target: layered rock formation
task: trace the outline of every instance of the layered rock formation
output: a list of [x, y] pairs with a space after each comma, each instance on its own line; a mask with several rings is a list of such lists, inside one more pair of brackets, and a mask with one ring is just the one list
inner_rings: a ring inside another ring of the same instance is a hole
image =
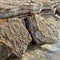
[[34, 3], [32, 2], [31, 4], [31, 0], [27, 0], [29, 1], [25, 0], [17, 1], [18, 0], [13, 0], [9, 1], [11, 0], [8, 0], [4, 1], [6, 0], [1, 0], [0, 3], [0, 18], [6, 18], [10, 17], [14, 16], [12, 17], [19, 15], [24, 15], [30, 12], [32, 13], [36, 13], [39, 12], [40, 6], [39, 4], [35, 2]]
[[[43, 2], [39, 0], [35, 1], [37, 0], [27, 0], [29, 1], [25, 0], [1, 0], [0, 3], [0, 48], [1, 46], [0, 51], [0, 59], [3, 60], [7, 58], [12, 54], [16, 55], [17, 57], [21, 57], [21, 56], [26, 50], [29, 44], [32, 40], [37, 44], [46, 44], [53, 43], [57, 41], [57, 34], [58, 36], [54, 21], [54, 18], [51, 19], [51, 17], [46, 18], [44, 17], [45, 15], [43, 17], [43, 14], [40, 14], [41, 10], [44, 8], [46, 8], [46, 12], [47, 11], [50, 9], [52, 10], [52, 6], [49, 6], [52, 4], [50, 3], [46, 5], [50, 8], [48, 8], [47, 10], [46, 6], [44, 7], [44, 2]], [[46, 3], [47, 0], [45, 1], [45, 5]], [[50, 12], [49, 10], [48, 14]], [[6, 48], [6, 52], [5, 50]]]
[[55, 13], [56, 14], [60, 16], [60, 7], [57, 7]]
[[33, 17], [27, 17], [29, 18], [25, 19], [26, 27], [30, 33], [33, 39], [36, 44], [43, 44], [47, 43], [45, 44], [52, 43], [53, 43], [57, 41], [57, 33], [56, 26], [54, 22], [55, 19], [52, 17], [45, 18], [45, 17], [38, 15], [33, 16], [35, 15], [31, 16]]

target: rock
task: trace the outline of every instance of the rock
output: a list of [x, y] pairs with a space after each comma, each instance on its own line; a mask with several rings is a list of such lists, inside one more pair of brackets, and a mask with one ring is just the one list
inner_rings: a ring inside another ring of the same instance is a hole
[[[17, 56], [17, 57], [21, 57], [22, 54], [26, 51], [27, 47], [31, 41], [32, 40], [30, 34], [29, 33], [24, 26], [21, 19], [17, 18], [8, 18], [10, 19], [0, 19], [1, 20], [3, 21], [3, 23], [0, 24], [0, 43], [1, 45], [0, 48], [1, 46], [0, 51], [0, 59], [3, 60], [9, 56], [10, 56], [11, 53]], [[5, 50], [6, 48], [6, 52]], [[2, 21], [0, 21], [0, 22], [1, 22]], [[4, 22], [4, 21], [5, 21], [6, 22]], [[2, 51], [2, 52], [1, 53], [1, 51]]]
[[8, 58], [12, 53], [10, 48], [4, 44], [5, 43], [0, 42], [0, 59], [3, 60]]
[[[55, 19], [53, 17], [44, 18], [44, 17], [38, 15], [35, 15], [35, 20], [36, 20], [37, 28], [39, 32], [36, 33], [36, 38], [39, 39], [42, 43], [52, 43], [57, 41], [57, 36], [58, 36], [57, 29], [56, 26], [54, 22]], [[40, 35], [38, 36], [38, 35]], [[39, 36], [41, 36], [39, 37]], [[39, 32], [40, 32], [40, 33]]]
[[[4, 1], [6, 0], [1, 0], [0, 3], [0, 18], [6, 18], [13, 17], [18, 15], [22, 16], [21, 15], [29, 14], [30, 13], [35, 14], [36, 13], [40, 13], [40, 10], [44, 7], [40, 6], [44, 4], [43, 3], [42, 0], [40, 1], [41, 0], [35, 1], [37, 0], [31, 0], [33, 1], [30, 0], [26, 1], [28, 0], [23, 1], [25, 0], [18, 0], [20, 1], [16, 0], [11, 0], [13, 1], [8, 0]], [[46, 8], [51, 9], [53, 7], [49, 8], [49, 7], [52, 5], [51, 4]], [[41, 4], [41, 2], [42, 2], [42, 3]]]
[[41, 49], [40, 46], [34, 45], [30, 45], [26, 52], [23, 54], [21, 58], [18, 58], [14, 57], [16, 58], [11, 58], [11, 57], [8, 59], [6, 60], [47, 60], [47, 57], [45, 56], [48, 56], [46, 52]]
[[[47, 53], [40, 49], [40, 47], [36, 46], [32, 45], [34, 46], [31, 45], [31, 47], [29, 47], [28, 51], [22, 55], [21, 60], [46, 60]], [[18, 60], [18, 59], [17, 58], [17, 60]]]
[[[37, 44], [44, 44], [53, 43], [57, 41], [57, 32], [54, 21], [54, 18], [48, 17], [47, 15], [47, 18], [46, 18], [42, 16], [39, 16], [44, 14], [40, 14], [41, 10], [41, 8], [44, 12], [42, 13], [46, 12], [51, 14], [51, 13], [53, 14], [51, 1], [47, 0], [36, 0], [38, 1], [34, 0], [0, 0], [0, 59], [3, 60], [7, 58], [12, 54], [18, 56], [16, 57], [21, 57], [24, 53], [26, 51], [27, 47], [32, 40], [33, 38], [33, 41]], [[48, 11], [49, 9], [49, 13]], [[6, 48], [6, 52], [5, 50]], [[47, 11], [44, 11], [45, 10]]]
[[24, 1], [11, 0], [13, 1], [8, 0], [4, 1], [6, 0], [1, 0], [0, 3], [0, 18], [7, 18], [15, 16], [22, 15], [29, 13], [29, 2], [28, 4]]
[[60, 0], [49, 0], [52, 2], [60, 2]]
[[55, 13], [56, 14], [60, 16], [60, 7], [57, 7]]
[[30, 33], [33, 39], [36, 44], [42, 44], [53, 43], [57, 41], [57, 35], [58, 37], [57, 29], [54, 22], [55, 19], [52, 17], [45, 18], [45, 17], [38, 15], [34, 15], [36, 16], [28, 17], [29, 18], [25, 19], [26, 27]]
[[55, 52], [56, 51], [58, 51], [58, 48], [54, 46], [49, 44], [44, 44], [46, 45], [41, 45], [42, 48], [45, 49]]

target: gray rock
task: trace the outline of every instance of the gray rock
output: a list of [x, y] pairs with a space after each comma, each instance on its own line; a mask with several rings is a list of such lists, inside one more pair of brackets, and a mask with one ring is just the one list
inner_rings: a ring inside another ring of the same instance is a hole
[[[6, 1], [5, 0], [2, 0], [0, 1], [0, 18], [8, 18], [14, 16], [20, 15], [21, 16], [21, 15], [29, 14], [29, 11], [30, 13], [35, 14], [35, 13], [40, 13], [41, 9], [43, 9], [42, 5], [44, 4], [42, 1], [39, 0], [37, 1], [36, 0], [33, 0], [31, 1], [31, 0], [29, 0], [27, 1], [27, 0], [24, 1], [24, 0], [20, 0], [18, 1], [18, 0], [12, 0], [11, 2], [10, 0], [6, 0]], [[47, 8], [45, 7], [46, 9], [51, 9], [52, 7], [51, 7], [51, 4], [49, 6], [47, 5], [48, 7]], [[47, 3], [46, 3], [47, 4]]]
[[[28, 31], [26, 29], [23, 24], [21, 19], [18, 19], [18, 18], [9, 18], [9, 19], [3, 19], [0, 22], [3, 21], [2, 23], [0, 24], [0, 42], [5, 45], [0, 46], [1, 48], [0, 48], [0, 59], [3, 60], [5, 58], [8, 57], [8, 54], [10, 56], [11, 53], [12, 53], [18, 57], [20, 57], [26, 51], [27, 47], [31, 41], [32, 40], [31, 37]], [[6, 48], [6, 51], [4, 50]], [[1, 49], [3, 49], [1, 50]], [[3, 51], [1, 52], [1, 51]], [[3, 58], [3, 57], [5, 57]], [[5, 22], [4, 22], [5, 21]], [[10, 51], [11, 50], [11, 51]], [[9, 52], [8, 51], [9, 51]]]
[[57, 47], [50, 44], [43, 44], [45, 45], [41, 45], [41, 48], [48, 50], [52, 51], [50, 52], [54, 52], [58, 51], [58, 48]]
[[36, 44], [47, 44], [56, 42], [57, 40], [58, 35], [56, 26], [54, 22], [55, 19], [52, 17], [50, 17], [46, 18], [39, 15], [34, 15], [36, 16], [28, 17], [29, 18], [25, 19], [26, 27], [29, 31], [33, 39]]
[[3, 60], [7, 59], [12, 53], [10, 48], [4, 44], [5, 43], [0, 42], [0, 59]]
[[4, 1], [5, 0], [1, 0], [0, 3], [0, 18], [7, 18], [19, 15], [23, 14], [22, 15], [29, 13], [29, 3], [24, 2], [26, 1], [22, 1], [12, 0], [13, 1], [8, 0]]

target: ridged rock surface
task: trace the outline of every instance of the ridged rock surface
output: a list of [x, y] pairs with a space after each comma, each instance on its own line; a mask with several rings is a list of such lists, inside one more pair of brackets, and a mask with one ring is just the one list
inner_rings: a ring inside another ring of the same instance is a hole
[[58, 34], [56, 26], [54, 22], [55, 19], [53, 17], [49, 17], [45, 18], [45, 17], [38, 15], [34, 15], [36, 16], [28, 17], [29, 18], [25, 19], [26, 27], [29, 31], [33, 39], [36, 44], [48, 44], [46, 43], [50, 44], [48, 43], [53, 43], [57, 41]]
[[8, 19], [0, 19], [0, 23], [1, 21], [0, 26], [0, 46], [1, 44], [0, 49], [0, 59], [3, 60], [12, 54], [17, 55], [15, 56], [19, 57], [26, 51], [27, 47], [31, 41], [32, 40], [30, 34], [29, 33], [24, 26], [21, 19], [15, 18], [10, 18]]
[[31, 3], [31, 0], [26, 1], [28, 0], [18, 0], [20, 1], [16, 0], [1, 0], [0, 3], [0, 18], [8, 18], [14, 16], [21, 15], [19, 16], [26, 14], [30, 12], [33, 13], [34, 12], [38, 12], [40, 8], [40, 5], [39, 4], [35, 2], [36, 3]]
[[[53, 22], [55, 21], [55, 18], [51, 16], [50, 17], [44, 18], [43, 16], [35, 15], [36, 24], [37, 24], [37, 32], [35, 33], [35, 35], [38, 40], [40, 40], [40, 42], [42, 42], [42, 43], [52, 43], [57, 41], [57, 37], [58, 37], [58, 32], [57, 32], [56, 23]], [[38, 32], [38, 31], [40, 31]], [[39, 32], [40, 32], [40, 33]], [[40, 36], [40, 37], [39, 37]], [[38, 42], [39, 43], [39, 42]]]
[[[52, 6], [54, 8], [52, 5], [54, 4], [52, 2], [54, 1], [46, 0], [0, 0], [0, 60], [3, 60], [7, 58], [12, 54], [16, 55], [17, 57], [21, 57], [24, 52], [26, 51], [27, 47], [32, 40], [37, 44], [46, 44], [53, 43], [57, 41], [57, 34], [58, 36], [54, 21], [54, 18], [52, 17], [48, 17], [46, 18], [40, 15], [44, 15], [40, 13], [42, 9], [43, 10], [45, 9], [47, 11], [49, 10], [48, 14], [49, 12], [52, 13], [54, 16], [53, 11], [49, 11], [52, 10]], [[46, 5], [46, 6], [44, 5], [45, 3]], [[21, 19], [22, 18], [24, 19]]]
[[[14, 16], [21, 15], [19, 16], [24, 15], [30, 13], [35, 14], [36, 13], [40, 13], [42, 9], [52, 9], [53, 6], [54, 8], [54, 3], [51, 3], [54, 1], [46, 0], [1, 0], [0, 3], [0, 18], [8, 18]], [[45, 2], [47, 7], [44, 7], [44, 6]]]

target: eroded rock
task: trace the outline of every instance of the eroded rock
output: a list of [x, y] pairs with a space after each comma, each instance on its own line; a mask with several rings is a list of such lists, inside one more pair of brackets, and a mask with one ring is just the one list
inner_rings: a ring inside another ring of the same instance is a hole
[[[9, 18], [9, 19], [2, 19], [2, 21], [5, 21], [5, 23], [4, 24], [2, 23], [0, 24], [0, 43], [4, 44], [4, 45], [2, 45], [2, 47], [0, 46], [1, 48], [0, 48], [0, 59], [3, 60], [4, 58], [8, 57], [8, 54], [10, 56], [11, 53], [15, 54], [17, 57], [20, 57], [26, 51], [27, 47], [31, 41], [32, 40], [30, 35], [29, 33], [24, 26], [21, 19], [18, 19], [18, 18]], [[4, 51], [4, 48], [6, 48], [6, 51]], [[8, 52], [8, 50], [12, 50]], [[3, 58], [3, 57], [5, 57]], [[2, 50], [1, 50], [2, 49]], [[1, 52], [2, 51], [2, 52]]]
[[0, 59], [3, 60], [7, 59], [12, 53], [10, 48], [4, 44], [5, 43], [0, 42]]
[[60, 16], [60, 7], [57, 7], [55, 13], [56, 14]]
[[55, 19], [52, 17], [45, 18], [45, 17], [38, 15], [34, 15], [36, 16], [28, 17], [29, 18], [25, 19], [26, 27], [29, 31], [33, 39], [36, 44], [46, 44], [53, 43], [57, 41], [57, 35], [58, 35], [55, 23], [54, 22]]
[[[12, 1], [8, 0], [1, 0], [0, 3], [0, 18], [8, 18], [14, 16], [21, 15], [19, 16], [24, 15], [30, 12], [34, 14], [36, 13], [40, 13], [41, 9], [46, 9], [50, 10], [54, 8], [52, 8], [53, 6], [51, 5], [56, 5], [49, 0], [37, 0], [39, 1], [33, 0], [10, 0]], [[43, 5], [45, 6], [46, 5], [46, 7], [43, 7]], [[59, 1], [54, 1], [57, 2]], [[52, 12], [52, 11], [51, 10], [51, 12]], [[44, 5], [44, 4], [45, 4], [45, 5]]]
[[[11, 0], [13, 1], [8, 0], [4, 1], [6, 0], [1, 0], [0, 3], [0, 18], [8, 18], [14, 16], [21, 15], [19, 16], [24, 15], [29, 13], [29, 12], [33, 14], [37, 13], [41, 13], [40, 12], [43, 7], [42, 8], [43, 3], [42, 0], [41, 1], [39, 0], [38, 1], [34, 0], [27, 0], [29, 1], [25, 0], [18, 0], [20, 1], [16, 0]], [[49, 8], [50, 9], [53, 7]], [[49, 0], [47, 0], [47, 1], [48, 1]], [[50, 3], [50, 5], [51, 5], [51, 4]], [[48, 7], [49, 7], [49, 6], [48, 5]]]
[[0, 3], [0, 18], [7, 18], [15, 16], [22, 15], [29, 13], [29, 3], [25, 3], [27, 2], [20, 0], [22, 1], [12, 0], [13, 1], [8, 0], [4, 1], [6, 0], [1, 0]]

